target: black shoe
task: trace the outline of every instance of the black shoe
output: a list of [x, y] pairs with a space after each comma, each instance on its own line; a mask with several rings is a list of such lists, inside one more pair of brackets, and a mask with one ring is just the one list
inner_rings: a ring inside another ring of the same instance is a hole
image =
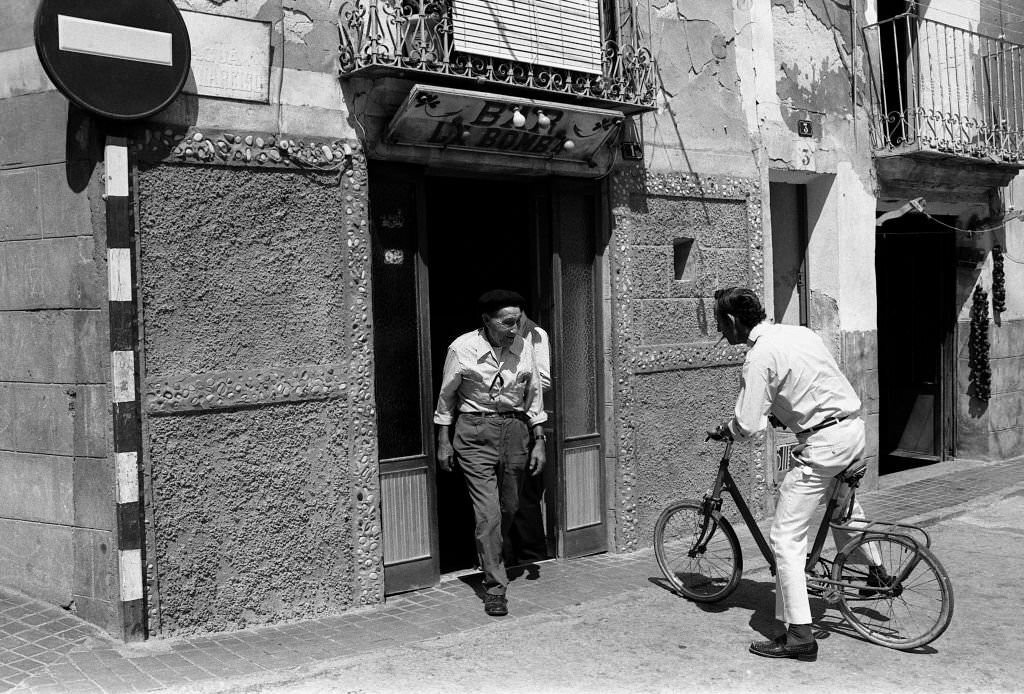
[[885, 591], [879, 590], [872, 590], [872, 588], [888, 588], [892, 587], [895, 581], [894, 577], [888, 575], [884, 567], [875, 567], [869, 567], [866, 583], [869, 588], [858, 589], [858, 592], [861, 597], [869, 597]]
[[508, 614], [507, 599], [505, 595], [491, 594], [487, 593], [485, 597], [485, 613], [490, 616], [504, 616]]
[[784, 635], [771, 641], [753, 642], [749, 648], [749, 652], [763, 657], [774, 658], [791, 658], [807, 662], [815, 662], [818, 654], [818, 646], [816, 640], [805, 644], [788, 645], [786, 636]]

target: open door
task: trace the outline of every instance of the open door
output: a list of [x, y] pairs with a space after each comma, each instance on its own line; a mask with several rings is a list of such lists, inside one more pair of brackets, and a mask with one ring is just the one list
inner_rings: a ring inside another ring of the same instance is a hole
[[432, 425], [425, 413], [431, 412], [429, 314], [424, 305], [427, 299], [424, 249], [422, 177], [414, 177], [410, 171], [393, 171], [382, 167], [373, 169], [371, 195], [374, 340], [382, 529], [386, 594], [392, 594], [434, 585], [439, 581], [436, 493]]
[[909, 215], [885, 223], [878, 235], [876, 249], [876, 270], [878, 293], [880, 420], [880, 473], [884, 474], [917, 464], [943, 460], [951, 451], [951, 416], [953, 353], [952, 341], [956, 318], [954, 307], [956, 273], [955, 236], [948, 229], [919, 215]]
[[554, 186], [552, 224], [554, 233], [553, 282], [555, 301], [554, 353], [559, 356], [555, 366], [556, 426], [558, 451], [558, 556], [573, 557], [605, 551], [607, 547], [604, 471], [604, 454], [601, 429], [603, 405], [601, 375], [602, 354], [600, 348], [601, 326], [598, 230], [602, 219], [599, 190], [594, 184], [563, 181]]

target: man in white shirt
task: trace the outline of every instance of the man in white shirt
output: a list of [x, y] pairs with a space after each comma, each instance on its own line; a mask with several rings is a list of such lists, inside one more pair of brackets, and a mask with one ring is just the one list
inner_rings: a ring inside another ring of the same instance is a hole
[[[808, 529], [815, 509], [843, 471], [860, 461], [865, 445], [865, 425], [859, 414], [861, 401], [818, 335], [803, 326], [769, 324], [758, 297], [750, 289], [733, 287], [715, 292], [715, 313], [718, 329], [731, 345], [746, 343], [749, 347], [742, 369], [741, 385], [733, 416], [709, 434], [744, 439], [765, 428], [770, 416], [796, 434], [799, 444], [794, 449], [788, 472], [783, 480], [769, 539], [776, 560], [776, 617], [788, 627], [786, 633], [775, 640], [751, 643], [750, 652], [760, 656], [814, 661], [819, 650], [810, 625], [812, 621], [806, 585], [805, 570]], [[874, 586], [886, 579], [877, 557], [867, 557]], [[837, 546], [841, 547], [853, 536], [834, 530]], [[864, 518], [859, 503], [854, 502], [853, 517]]]
[[[482, 326], [455, 339], [448, 349], [434, 419], [437, 429], [437, 458], [442, 471], [450, 471], [456, 462], [462, 469], [474, 512], [476, 545], [484, 576], [486, 614], [499, 617], [508, 614], [506, 594], [508, 579], [502, 553], [517, 508], [525, 474], [540, 475], [545, 463], [543, 423], [548, 419], [544, 410], [541, 380], [534, 349], [529, 349], [519, 333], [525, 300], [518, 293], [494, 289], [479, 298]], [[454, 420], [454, 435], [449, 431]]]

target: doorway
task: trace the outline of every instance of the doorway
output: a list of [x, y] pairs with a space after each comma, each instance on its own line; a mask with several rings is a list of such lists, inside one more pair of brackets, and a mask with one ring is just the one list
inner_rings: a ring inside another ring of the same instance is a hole
[[955, 326], [956, 250], [954, 233], [939, 221], [914, 213], [885, 223], [877, 233], [876, 266], [878, 306], [878, 342], [880, 431], [879, 436], [880, 450], [879, 473], [884, 474], [943, 460], [953, 455], [953, 343]]
[[[547, 464], [542, 478], [531, 480], [534, 493], [525, 492], [521, 509], [532, 499], [538, 532], [524, 533], [514, 547], [531, 560], [604, 551], [607, 547], [602, 422], [603, 331], [600, 324], [601, 184], [557, 179], [513, 179], [426, 172], [420, 168], [376, 163], [370, 170], [375, 366], [386, 593], [391, 594], [436, 584], [440, 574], [473, 569], [477, 562], [473, 531], [473, 513], [460, 472], [444, 473], [436, 470], [433, 415], [448, 345], [460, 335], [480, 326], [476, 300], [482, 292], [500, 287], [521, 293], [529, 304], [528, 315], [550, 335], [553, 387], [544, 397], [548, 417]], [[571, 401], [572, 409], [558, 406]]]
[[[429, 308], [432, 393], [439, 393], [447, 346], [460, 335], [480, 326], [476, 300], [485, 291], [498, 288], [514, 291], [526, 298], [529, 304], [527, 313], [542, 327], [550, 331], [550, 310], [537, 310], [540, 298], [551, 296], [550, 275], [542, 280], [541, 268], [551, 263], [549, 243], [546, 252], [541, 251], [537, 204], [543, 197], [532, 183], [520, 181], [499, 181], [476, 178], [428, 177], [425, 182], [430, 304]], [[473, 568], [477, 562], [473, 532], [474, 518], [461, 471], [457, 468], [450, 473], [439, 473], [436, 481], [438, 518], [440, 572], [447, 573]], [[538, 551], [547, 559], [549, 551], [545, 542]]]

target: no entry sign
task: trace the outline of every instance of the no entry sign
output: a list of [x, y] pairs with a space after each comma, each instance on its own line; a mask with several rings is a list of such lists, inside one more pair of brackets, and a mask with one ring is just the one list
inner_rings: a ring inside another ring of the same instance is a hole
[[173, 0], [42, 0], [36, 15], [35, 30], [35, 45], [44, 69], [57, 88], [76, 104], [103, 117], [125, 120], [144, 118], [162, 109], [175, 98], [185, 83], [190, 68], [190, 43], [185, 23]]

